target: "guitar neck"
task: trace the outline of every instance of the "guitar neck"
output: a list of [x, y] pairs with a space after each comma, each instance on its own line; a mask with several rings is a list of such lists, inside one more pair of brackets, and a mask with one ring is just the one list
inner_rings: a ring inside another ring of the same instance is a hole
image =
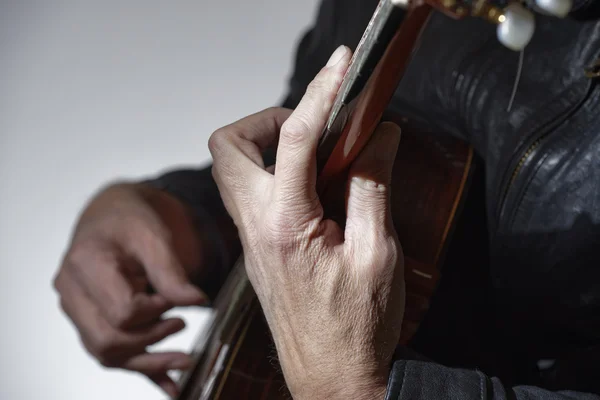
[[235, 357], [236, 345], [242, 339], [244, 327], [251, 319], [254, 309], [253, 304], [257, 302], [254, 292], [246, 274], [243, 254], [237, 261], [215, 300], [212, 313], [204, 329], [200, 332], [192, 353], [195, 367], [181, 376], [179, 381], [180, 393], [177, 400], [197, 400], [214, 399], [220, 389], [231, 360]]

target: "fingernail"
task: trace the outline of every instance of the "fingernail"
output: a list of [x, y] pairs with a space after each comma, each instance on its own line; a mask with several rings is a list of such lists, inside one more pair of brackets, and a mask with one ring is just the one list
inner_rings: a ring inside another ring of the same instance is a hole
[[194, 299], [193, 302], [198, 305], [202, 305], [209, 302], [208, 296], [202, 291], [197, 287], [191, 284], [187, 284], [182, 288], [182, 292], [187, 296], [192, 299]]
[[204, 291], [200, 290], [196, 287], [193, 288], [199, 293], [199, 305], [204, 305], [209, 303], [210, 301], [209, 297], [208, 296]]
[[345, 45], [342, 45], [336, 49], [330, 57], [326, 65], [326, 67], [331, 67], [335, 65], [340, 62], [343, 57], [344, 57], [348, 50]]

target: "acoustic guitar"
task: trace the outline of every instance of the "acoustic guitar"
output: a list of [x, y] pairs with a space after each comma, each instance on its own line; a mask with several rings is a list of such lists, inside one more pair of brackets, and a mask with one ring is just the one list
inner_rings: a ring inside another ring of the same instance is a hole
[[[325, 198], [363, 148], [382, 119], [392, 119], [404, 129], [393, 173], [392, 210], [394, 224], [405, 254], [406, 308], [400, 344], [406, 345], [417, 330], [439, 281], [445, 250], [467, 189], [472, 170], [473, 150], [464, 143], [446, 136], [422, 135], [408, 127], [401, 117], [385, 115], [385, 111], [390, 101], [432, 12], [442, 12], [454, 18], [479, 17], [498, 25], [498, 40], [515, 51], [523, 49], [532, 37], [534, 29], [534, 14], [522, 3], [497, 4], [484, 0], [381, 0], [356, 49], [334, 103], [326, 129], [323, 133], [317, 154], [319, 175], [318, 188], [321, 198]], [[275, 349], [259, 303], [247, 278], [242, 254], [215, 300], [211, 319], [199, 335], [193, 351], [195, 367], [181, 376], [178, 400], [283, 399], [291, 398], [277, 362]], [[546, 0], [536, 6], [538, 10], [559, 13], [557, 6], [547, 6], [553, 2]]]

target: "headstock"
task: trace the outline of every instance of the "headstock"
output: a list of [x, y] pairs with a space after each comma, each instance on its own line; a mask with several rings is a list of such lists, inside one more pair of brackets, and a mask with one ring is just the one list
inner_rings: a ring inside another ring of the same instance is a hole
[[519, 51], [523, 50], [530, 41], [535, 31], [535, 13], [543, 14], [561, 18], [567, 17], [573, 5], [573, 0], [391, 0], [395, 5], [404, 8], [411, 8], [426, 4], [454, 18], [459, 19], [467, 17], [478, 17], [497, 25], [497, 38], [503, 45], [512, 50]]

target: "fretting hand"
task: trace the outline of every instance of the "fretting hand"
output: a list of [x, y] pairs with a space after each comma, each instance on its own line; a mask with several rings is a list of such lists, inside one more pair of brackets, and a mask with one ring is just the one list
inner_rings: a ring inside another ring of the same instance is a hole
[[[331, 220], [324, 219], [323, 207], [316, 192], [316, 149], [334, 99], [351, 57], [349, 49], [339, 48], [312, 82], [296, 110], [270, 109], [245, 118], [214, 133], [209, 142], [214, 161], [213, 174], [228, 211], [237, 225], [244, 250], [247, 273], [260, 301], [273, 336], [286, 381], [294, 399], [372, 399], [384, 397], [391, 358], [399, 337], [404, 308], [403, 255], [393, 227], [390, 209], [390, 184], [392, 168], [400, 138], [399, 128], [391, 123], [381, 124], [371, 141], [351, 167], [348, 180], [346, 223], [344, 229]], [[261, 157], [261, 150], [278, 142], [277, 163], [273, 174], [266, 170]]]

